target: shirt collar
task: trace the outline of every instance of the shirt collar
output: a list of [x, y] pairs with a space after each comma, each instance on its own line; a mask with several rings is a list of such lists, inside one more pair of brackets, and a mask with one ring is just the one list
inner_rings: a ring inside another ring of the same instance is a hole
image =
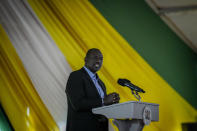
[[91, 78], [96, 79], [94, 78], [98, 79], [98, 75], [95, 73], [91, 72], [88, 68], [84, 66], [83, 68], [84, 68]]

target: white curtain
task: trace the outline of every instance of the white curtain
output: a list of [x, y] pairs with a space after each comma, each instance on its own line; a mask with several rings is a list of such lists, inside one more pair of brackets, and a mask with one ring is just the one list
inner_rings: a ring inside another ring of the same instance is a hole
[[35, 88], [54, 119], [61, 130], [65, 130], [66, 125], [67, 113], [67, 101], [66, 97], [65, 90], [67, 79], [71, 70], [65, 58], [54, 42], [49, 35], [32, 10], [28, 4], [26, 0], [0, 0], [0, 21], [5, 30], [9, 37], [19, 56], [22, 61], [25, 68]]

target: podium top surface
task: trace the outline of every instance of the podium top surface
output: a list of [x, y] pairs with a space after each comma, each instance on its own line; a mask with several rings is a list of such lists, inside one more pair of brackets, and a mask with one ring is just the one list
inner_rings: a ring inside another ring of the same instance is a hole
[[104, 115], [108, 118], [121, 119], [131, 119], [129, 118], [136, 119], [142, 119], [143, 117], [143, 113], [145, 109], [145, 108], [149, 108], [149, 109], [151, 113], [151, 120], [154, 121], [158, 121], [159, 119], [159, 104], [145, 102], [133, 101], [128, 101], [128, 102], [113, 104], [114, 105], [104, 106], [92, 109], [92, 112], [96, 114], [100, 114]]
[[106, 108], [110, 108], [118, 106], [122, 106], [122, 105], [134, 103], [139, 104], [151, 105], [155, 106], [159, 106], [159, 104], [151, 103], [146, 102], [134, 101], [126, 101], [128, 102], [114, 104], [113, 105], [105, 106], [100, 107], [92, 109], [93, 111], [100, 110]]

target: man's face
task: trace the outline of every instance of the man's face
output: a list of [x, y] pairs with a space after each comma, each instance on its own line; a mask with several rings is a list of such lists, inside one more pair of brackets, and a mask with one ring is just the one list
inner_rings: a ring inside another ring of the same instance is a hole
[[103, 61], [103, 56], [100, 51], [96, 51], [92, 52], [89, 56], [86, 57], [85, 62], [85, 66], [94, 73], [95, 73], [101, 68]]

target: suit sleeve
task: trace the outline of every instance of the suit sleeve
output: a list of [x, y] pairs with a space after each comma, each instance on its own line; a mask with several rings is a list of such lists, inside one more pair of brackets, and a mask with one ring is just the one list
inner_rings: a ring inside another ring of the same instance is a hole
[[88, 99], [85, 97], [85, 93], [84, 86], [85, 86], [83, 80], [81, 76], [75, 73], [71, 73], [67, 82], [66, 91], [67, 96], [69, 101], [70, 101], [72, 108], [77, 111], [86, 110], [92, 110], [90, 109], [95, 108], [101, 106], [102, 106], [102, 102], [101, 99]]

